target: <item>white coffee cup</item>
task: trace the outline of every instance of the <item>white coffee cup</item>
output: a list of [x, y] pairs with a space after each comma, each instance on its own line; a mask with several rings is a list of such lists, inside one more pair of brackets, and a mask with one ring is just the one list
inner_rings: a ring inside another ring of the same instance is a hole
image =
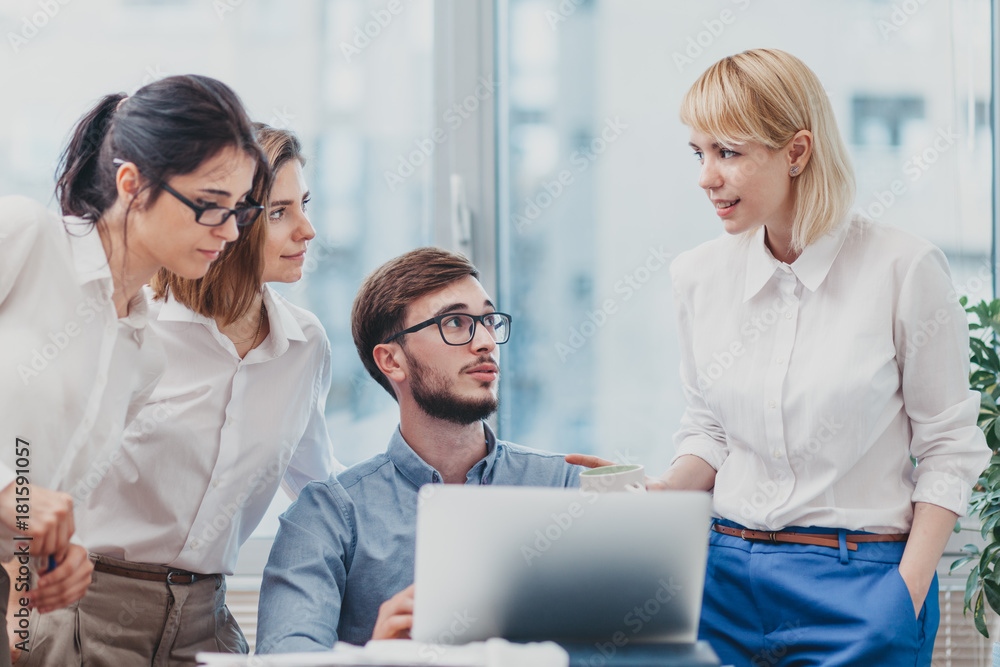
[[634, 492], [645, 492], [645, 477], [644, 466], [637, 464], [623, 464], [594, 468], [585, 470], [580, 473], [580, 482], [581, 490], [598, 493], [627, 491]]

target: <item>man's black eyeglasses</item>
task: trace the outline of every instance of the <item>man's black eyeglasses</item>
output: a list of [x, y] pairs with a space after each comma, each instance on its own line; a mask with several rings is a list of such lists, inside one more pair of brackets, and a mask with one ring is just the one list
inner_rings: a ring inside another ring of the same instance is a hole
[[511, 316], [504, 313], [494, 312], [483, 315], [474, 315], [463, 313], [449, 313], [432, 318], [399, 332], [382, 342], [386, 344], [406, 334], [417, 332], [433, 324], [437, 324], [441, 337], [446, 344], [454, 346], [462, 346], [473, 340], [477, 324], [482, 324], [497, 344], [503, 344], [509, 340], [512, 320]]

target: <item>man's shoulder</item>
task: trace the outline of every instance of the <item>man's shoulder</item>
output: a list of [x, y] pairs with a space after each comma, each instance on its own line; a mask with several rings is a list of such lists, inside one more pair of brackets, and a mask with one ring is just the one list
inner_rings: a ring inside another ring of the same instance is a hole
[[528, 486], [576, 486], [578, 482], [578, 474], [584, 468], [567, 463], [563, 454], [528, 447], [504, 441], [497, 441], [499, 473], [502, 477], [508, 468], [515, 473], [503, 483], [520, 484]]
[[386, 466], [392, 466], [387, 452], [382, 452], [366, 460], [351, 466], [333, 477], [345, 491], [349, 494], [358, 487], [385, 481]]

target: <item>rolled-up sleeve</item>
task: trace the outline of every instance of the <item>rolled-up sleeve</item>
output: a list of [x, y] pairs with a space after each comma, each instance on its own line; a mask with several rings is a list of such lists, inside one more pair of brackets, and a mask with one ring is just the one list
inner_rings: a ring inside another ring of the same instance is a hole
[[351, 501], [335, 478], [325, 482], [315, 482], [308, 484], [293, 504], [280, 518], [280, 525], [264, 571], [259, 602], [256, 653], [304, 652], [329, 650], [339, 638], [337, 632], [348, 571], [356, 542], [355, 520]]
[[913, 262], [902, 283], [894, 325], [894, 337], [901, 369], [904, 406], [911, 425], [910, 453], [918, 462], [913, 476], [916, 484], [910, 500], [940, 506], [962, 516], [966, 513], [972, 487], [992, 456], [984, 436], [977, 424], [981, 398], [979, 393], [969, 389], [969, 330], [967, 317], [956, 296], [945, 257], [937, 248], [931, 248]]
[[679, 430], [674, 435], [675, 454], [674, 460], [684, 455], [693, 455], [702, 459], [718, 471], [729, 454], [725, 432], [706, 402], [697, 382], [698, 376], [693, 346], [694, 324], [684, 278], [684, 255], [671, 264], [671, 274], [673, 285], [673, 295], [681, 357], [680, 374], [686, 405]]

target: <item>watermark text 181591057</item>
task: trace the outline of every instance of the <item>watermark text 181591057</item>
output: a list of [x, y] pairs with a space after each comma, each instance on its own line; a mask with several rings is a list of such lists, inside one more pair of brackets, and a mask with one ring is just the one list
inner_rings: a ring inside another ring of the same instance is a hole
[[[16, 526], [19, 531], [27, 531], [30, 518], [30, 444], [27, 440], [17, 437], [15, 441], [15, 498]], [[18, 565], [14, 588], [17, 593], [27, 592], [30, 586], [30, 546], [32, 537], [21, 535], [15, 536], [15, 558]], [[14, 646], [21, 651], [28, 651], [30, 614], [27, 598], [19, 597], [16, 600], [16, 608], [13, 612], [13, 621], [9, 626], [13, 633], [19, 640]]]

